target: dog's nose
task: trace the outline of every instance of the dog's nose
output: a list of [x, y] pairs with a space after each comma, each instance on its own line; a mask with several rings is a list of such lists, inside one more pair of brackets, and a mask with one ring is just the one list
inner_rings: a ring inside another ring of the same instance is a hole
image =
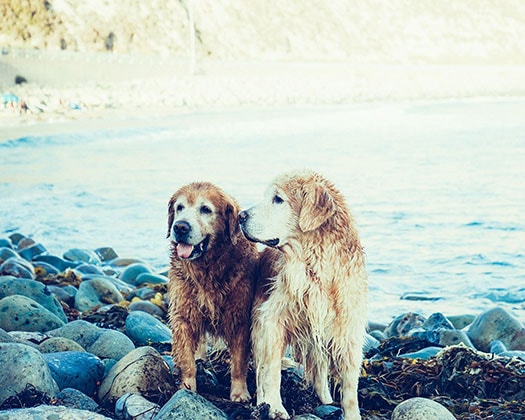
[[248, 213], [245, 211], [241, 211], [238, 216], [239, 220], [241, 224], [246, 222], [248, 218]]
[[178, 221], [174, 223], [173, 229], [175, 234], [178, 235], [184, 235], [188, 233], [191, 229], [191, 227], [189, 223], [185, 221]]

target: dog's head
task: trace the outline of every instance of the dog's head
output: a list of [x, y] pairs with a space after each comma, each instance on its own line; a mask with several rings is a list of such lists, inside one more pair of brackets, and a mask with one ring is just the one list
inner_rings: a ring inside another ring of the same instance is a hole
[[168, 207], [168, 230], [167, 237], [171, 240], [174, 255], [183, 260], [195, 260], [210, 251], [219, 243], [229, 242], [234, 245], [236, 244], [240, 233], [237, 216], [239, 211], [239, 207], [235, 200], [211, 183], [202, 182], [185, 185], [172, 195]]
[[334, 192], [331, 184], [315, 172], [304, 170], [285, 173], [275, 178], [265, 193], [263, 201], [257, 205], [240, 213], [239, 218], [242, 230], [245, 236], [250, 240], [274, 247], [280, 247], [286, 245], [292, 238], [297, 239], [299, 235], [318, 229], [335, 213], [336, 207], [333, 196]]

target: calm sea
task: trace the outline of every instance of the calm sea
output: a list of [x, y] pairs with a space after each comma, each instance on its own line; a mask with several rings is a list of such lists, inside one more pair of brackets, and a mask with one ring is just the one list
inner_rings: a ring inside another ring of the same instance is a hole
[[409, 309], [427, 316], [438, 310], [445, 314], [478, 313], [499, 303], [525, 322], [525, 100], [490, 100], [395, 104], [200, 111], [142, 123], [124, 121], [94, 130], [82, 126], [75, 133], [17, 138], [0, 143], [0, 238], [18, 230], [46, 246], [50, 252], [59, 255], [73, 247], [92, 249], [111, 245], [121, 256], [141, 258], [160, 270], [167, 266], [166, 217], [167, 202], [171, 194], [184, 183], [199, 180], [212, 181], [236, 197], [244, 208], [258, 201], [270, 180], [283, 169], [312, 167], [334, 181], [345, 196], [358, 224], [366, 252], [370, 283], [370, 319], [384, 322]]

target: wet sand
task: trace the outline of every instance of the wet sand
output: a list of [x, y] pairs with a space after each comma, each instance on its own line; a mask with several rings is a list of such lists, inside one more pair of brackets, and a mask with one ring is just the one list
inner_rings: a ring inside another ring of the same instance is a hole
[[[346, 61], [228, 61], [204, 60], [198, 61], [193, 72], [188, 59], [140, 55], [114, 55], [109, 53], [35, 52], [14, 52], [0, 54], [0, 140], [25, 136], [74, 130], [83, 127], [105, 128], [118, 127], [122, 124], [141, 124], [153, 120], [196, 110], [247, 107], [259, 107], [348, 104], [432, 100], [452, 100], [491, 97], [525, 97], [525, 66], [396, 65], [371, 65], [357, 64]], [[27, 79], [27, 83], [14, 84], [14, 79], [18, 74]]]

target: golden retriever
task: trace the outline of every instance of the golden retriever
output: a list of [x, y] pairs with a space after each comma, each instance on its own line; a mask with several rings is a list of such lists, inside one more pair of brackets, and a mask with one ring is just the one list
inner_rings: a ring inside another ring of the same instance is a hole
[[250, 350], [250, 319], [255, 287], [255, 274], [258, 256], [256, 245], [246, 240], [240, 231], [238, 220], [239, 206], [235, 200], [211, 183], [191, 183], [180, 188], [169, 200], [168, 213], [168, 237], [171, 242], [171, 255], [169, 275], [169, 313], [173, 339], [172, 352], [174, 362], [181, 372], [181, 386], [196, 391], [196, 367], [195, 358], [205, 345], [205, 334], [224, 339], [231, 356], [231, 382], [230, 397], [232, 401], [244, 402], [250, 399], [246, 381]]
[[363, 250], [352, 218], [341, 194], [333, 184], [315, 172], [303, 170], [282, 174], [275, 179], [265, 193], [263, 202], [238, 214], [242, 230], [247, 239], [268, 245], [260, 259], [264, 279], [256, 292], [252, 315], [252, 347], [256, 368], [257, 404], [265, 403], [270, 404], [270, 417], [289, 418], [280, 398], [281, 362], [286, 346], [291, 347], [297, 360], [304, 366], [306, 379], [312, 384], [323, 405], [332, 403], [328, 379], [329, 373], [340, 383], [342, 408], [346, 419], [360, 419], [357, 392], [366, 324], [368, 287]]

